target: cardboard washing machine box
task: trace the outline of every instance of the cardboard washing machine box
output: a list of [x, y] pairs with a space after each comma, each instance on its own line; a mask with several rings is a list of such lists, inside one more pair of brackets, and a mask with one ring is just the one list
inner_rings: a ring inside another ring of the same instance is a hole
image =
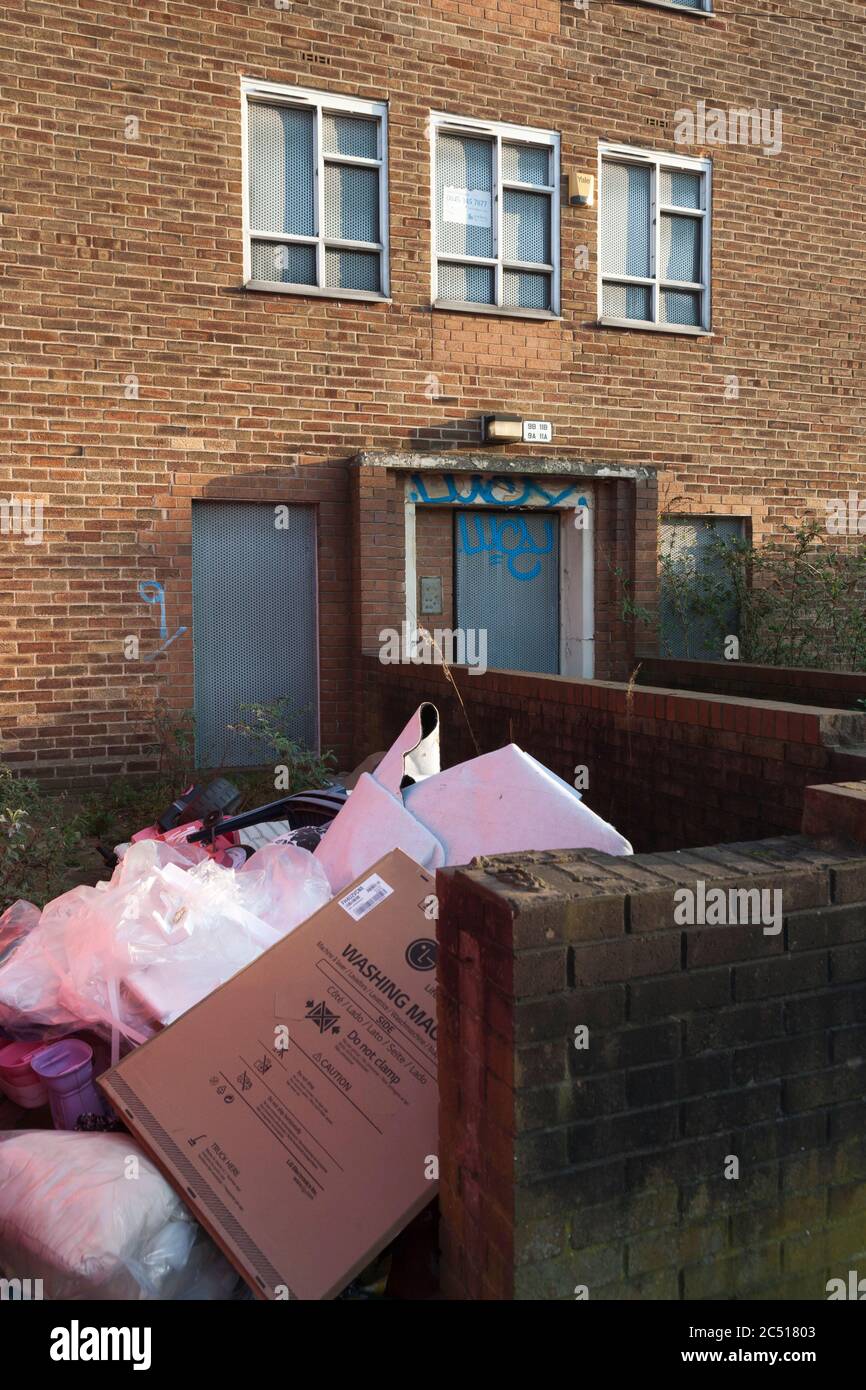
[[100, 1078], [100, 1084], [122, 1118], [260, 1298], [317, 1300], [334, 1297], [436, 1194], [437, 1123], [434, 878], [403, 853], [395, 849], [271, 949]]

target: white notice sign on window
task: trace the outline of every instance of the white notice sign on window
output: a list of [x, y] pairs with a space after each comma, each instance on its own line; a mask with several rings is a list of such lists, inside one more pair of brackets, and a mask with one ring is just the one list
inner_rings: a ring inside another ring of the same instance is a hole
[[472, 190], [450, 187], [445, 187], [443, 191], [443, 220], [447, 223], [454, 223], [469, 226], [490, 227], [492, 223], [491, 193], [487, 191]]

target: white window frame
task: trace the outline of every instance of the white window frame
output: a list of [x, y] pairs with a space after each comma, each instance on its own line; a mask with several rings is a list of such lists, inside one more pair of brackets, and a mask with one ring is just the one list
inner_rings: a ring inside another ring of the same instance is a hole
[[[560, 318], [560, 135], [554, 131], [462, 117], [440, 112], [431, 112], [429, 121], [431, 237], [431, 299], [434, 309], [548, 320]], [[493, 257], [476, 257], [442, 252], [441, 259], [450, 263], [493, 267], [496, 303], [488, 304], [440, 299], [438, 293], [438, 226], [436, 160], [439, 133], [492, 138], [494, 145], [493, 168]], [[502, 245], [503, 192], [507, 189], [548, 194], [551, 205], [551, 264], [506, 261], [500, 253]], [[544, 146], [550, 150], [553, 183], [543, 187], [502, 179], [502, 142]], [[502, 304], [504, 274], [505, 270], [549, 273], [551, 281], [550, 310]]]
[[700, 0], [699, 8], [688, 6], [681, 0], [637, 0], [637, 3], [674, 10], [681, 13], [706, 16], [713, 14], [713, 0]]
[[[319, 297], [383, 302], [390, 300], [388, 195], [388, 104], [242, 77], [242, 148], [244, 287], [251, 290]], [[250, 226], [249, 108], [251, 101], [314, 111], [315, 168], [314, 185], [316, 236], [303, 236], [258, 231]], [[379, 172], [379, 242], [370, 244], [325, 237], [324, 232], [324, 203], [323, 170], [326, 157], [322, 148], [321, 129], [323, 112], [377, 119], [377, 159], [327, 154], [327, 162], [357, 167], [376, 168]], [[316, 247], [317, 285], [310, 285], [252, 279], [252, 240], [281, 244], [312, 245]], [[325, 249], [371, 252], [377, 251], [380, 258], [380, 291], [325, 286]]]
[[[597, 265], [598, 323], [603, 326], [704, 337], [711, 333], [711, 263], [712, 201], [712, 160], [670, 154], [600, 141], [598, 155], [598, 244]], [[607, 161], [651, 168], [651, 276], [645, 277], [602, 273], [603, 165]], [[701, 242], [701, 283], [672, 281], [659, 277], [661, 213], [669, 213], [696, 218], [703, 222]], [[617, 284], [634, 284], [650, 287], [652, 291], [652, 322], [603, 315], [603, 290], [605, 281]], [[685, 209], [660, 203], [658, 195], [661, 170], [678, 170], [702, 175], [702, 208]], [[701, 324], [697, 325], [660, 323], [659, 318], [660, 293], [662, 289], [699, 291], [701, 296]]]

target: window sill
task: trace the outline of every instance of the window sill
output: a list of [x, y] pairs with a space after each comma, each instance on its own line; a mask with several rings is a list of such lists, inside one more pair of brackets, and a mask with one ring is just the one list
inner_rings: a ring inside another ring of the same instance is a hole
[[432, 304], [433, 311], [439, 311], [482, 314], [483, 315], [547, 321], [560, 321], [561, 315], [552, 311], [511, 306], [488, 305], [456, 301], [436, 300]]
[[713, 330], [686, 325], [664, 325], [647, 323], [635, 320], [600, 317], [596, 322], [598, 327], [606, 328], [634, 330], [646, 332], [662, 333], [677, 336], [702, 337], [714, 337]]
[[361, 290], [323, 288], [305, 285], [293, 285], [257, 280], [251, 280], [244, 283], [243, 288], [246, 291], [293, 295], [299, 297], [308, 297], [371, 302], [383, 304], [392, 304], [391, 298], [378, 292]]
[[631, 0], [631, 3], [641, 4], [675, 11], [680, 14], [705, 18], [716, 18], [713, 9], [695, 9], [675, 3], [671, 0]]

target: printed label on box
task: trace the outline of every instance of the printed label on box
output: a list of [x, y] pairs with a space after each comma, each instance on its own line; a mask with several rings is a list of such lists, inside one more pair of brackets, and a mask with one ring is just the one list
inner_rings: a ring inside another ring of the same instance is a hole
[[343, 898], [339, 899], [340, 906], [356, 921], [360, 920], [364, 916], [392, 893], [393, 889], [377, 874], [372, 874]]

